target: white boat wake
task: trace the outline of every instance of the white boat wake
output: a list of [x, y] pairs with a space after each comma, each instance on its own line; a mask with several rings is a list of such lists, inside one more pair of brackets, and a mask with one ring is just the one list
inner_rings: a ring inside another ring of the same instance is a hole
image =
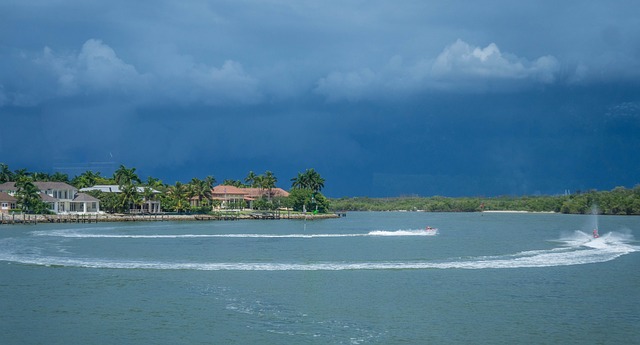
[[[578, 265], [600, 263], [610, 261], [627, 254], [639, 251], [640, 247], [634, 245], [635, 241], [630, 234], [616, 233], [607, 233], [595, 239], [582, 232], [578, 231], [551, 242], [559, 243], [560, 247], [540, 250], [524, 251], [512, 254], [492, 256], [481, 256], [462, 259], [396, 261], [312, 262], [176, 262], [141, 260], [126, 260], [56, 256], [42, 254], [42, 248], [27, 245], [14, 238], [0, 240], [0, 261], [4, 261], [36, 265], [89, 268], [120, 269], [194, 270], [213, 271], [314, 271], [369, 270], [446, 269], [492, 269], [548, 267]], [[300, 237], [305, 238], [324, 237], [383, 236], [416, 236], [417, 230], [401, 230], [397, 231], [374, 231], [364, 234], [324, 234], [308, 235], [300, 234], [278, 235], [242, 234], [208, 235], [121, 235], [99, 234], [81, 234], [73, 232], [48, 232], [47, 236], [86, 238], [104, 237], [109, 238], [138, 238], [217, 237]], [[34, 233], [35, 236], [44, 236], [44, 233]]]
[[376, 230], [365, 233], [337, 234], [330, 233], [318, 234], [295, 233], [293, 234], [258, 234], [254, 233], [224, 234], [118, 234], [87, 232], [75, 230], [34, 231], [30, 234], [37, 236], [73, 238], [81, 239], [84, 238], [121, 238], [140, 239], [195, 238], [330, 238], [353, 237], [384, 236], [394, 237], [403, 236], [434, 236], [438, 234], [438, 229], [425, 230], [423, 229], [410, 229], [408, 230], [398, 230], [392, 231], [380, 230]]
[[428, 230], [423, 229], [415, 230], [408, 230], [386, 231], [378, 230], [369, 232], [368, 235], [373, 236], [434, 236], [438, 234], [438, 229], [433, 228]]

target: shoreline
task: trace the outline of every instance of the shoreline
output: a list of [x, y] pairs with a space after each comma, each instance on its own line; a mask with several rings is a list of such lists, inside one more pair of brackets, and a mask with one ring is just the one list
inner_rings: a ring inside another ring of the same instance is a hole
[[535, 211], [515, 210], [484, 210], [486, 211], [481, 211], [481, 213], [534, 213], [553, 214], [557, 212], [552, 211]]
[[210, 221], [233, 220], [274, 220], [291, 219], [308, 220], [340, 218], [340, 215], [334, 213], [320, 214], [310, 214], [263, 212], [254, 212], [250, 213], [242, 212], [220, 212], [211, 214], [146, 214], [142, 215], [138, 214], [83, 214], [49, 215], [22, 214], [12, 215], [1, 214], [0, 219], [0, 225], [9, 224], [27, 224], [50, 223], [87, 223], [110, 222], [177, 221]]

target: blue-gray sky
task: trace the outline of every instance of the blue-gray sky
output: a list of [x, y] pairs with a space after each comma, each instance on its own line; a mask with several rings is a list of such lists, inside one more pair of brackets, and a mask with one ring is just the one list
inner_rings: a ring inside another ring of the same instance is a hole
[[326, 179], [325, 195], [335, 197], [348, 196], [554, 194], [577, 190], [631, 187], [640, 182], [640, 11], [631, 1], [302, 1], [165, 1], [7, 0], [0, 2], [0, 160], [14, 169], [77, 174], [89, 169], [109, 175], [117, 164], [136, 168], [142, 178], [151, 175], [171, 184], [209, 175], [222, 179], [242, 179], [250, 172], [274, 171], [282, 187], [289, 188], [291, 176], [313, 167]]

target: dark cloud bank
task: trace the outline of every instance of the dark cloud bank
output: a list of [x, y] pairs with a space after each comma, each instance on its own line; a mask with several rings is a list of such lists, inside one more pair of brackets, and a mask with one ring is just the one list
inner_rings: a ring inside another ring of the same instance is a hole
[[[62, 171], [74, 175], [90, 169], [110, 174], [119, 163], [137, 168], [141, 176], [154, 175], [169, 183], [210, 175], [223, 179], [243, 179], [248, 171], [273, 171], [284, 188], [298, 171], [315, 167], [327, 181], [326, 194], [333, 197], [348, 196], [554, 194], [567, 190], [608, 189], [621, 185], [631, 187], [640, 181], [640, 125], [639, 30], [629, 22], [623, 5], [611, 5], [607, 13], [591, 6], [574, 15], [548, 14], [506, 5], [474, 20], [460, 23], [452, 8], [411, 2], [391, 7], [380, 1], [354, 10], [354, 2], [341, 7], [309, 4], [202, 2], [179, 5], [161, 2], [154, 6], [130, 5], [127, 12], [113, 6], [82, 4], [66, 25], [56, 24], [44, 11], [64, 11], [66, 3], [26, 7], [10, 2], [0, 7], [5, 14], [0, 57], [0, 160], [15, 168], [43, 171]], [[414, 14], [430, 6], [425, 21]], [[546, 25], [538, 27], [526, 23], [544, 20]], [[79, 19], [82, 14], [95, 18], [94, 22]], [[248, 5], [263, 6], [261, 13]]]

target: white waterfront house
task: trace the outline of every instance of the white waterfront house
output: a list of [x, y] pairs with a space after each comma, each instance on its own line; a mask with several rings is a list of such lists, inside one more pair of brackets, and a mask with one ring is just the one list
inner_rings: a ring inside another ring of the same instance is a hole
[[[39, 195], [42, 201], [48, 204], [51, 211], [57, 214], [63, 214], [72, 213], [76, 214], [96, 213], [100, 213], [99, 199], [93, 197], [87, 194], [78, 192], [78, 189], [64, 182], [32, 182], [39, 191]], [[0, 192], [4, 192], [12, 196], [15, 196], [17, 189], [14, 182], [7, 182], [0, 185]]]
[[[141, 205], [130, 205], [130, 213], [161, 213], [161, 202], [158, 200], [154, 200], [150, 198], [143, 197], [143, 201]], [[105, 193], [121, 193], [119, 185], [94, 185], [96, 186], [79, 189], [81, 192], [92, 191], [99, 191]], [[154, 195], [160, 194], [160, 192], [154, 189], [148, 187], [144, 187], [138, 186], [136, 188], [137, 192], [144, 196], [146, 188]]]

